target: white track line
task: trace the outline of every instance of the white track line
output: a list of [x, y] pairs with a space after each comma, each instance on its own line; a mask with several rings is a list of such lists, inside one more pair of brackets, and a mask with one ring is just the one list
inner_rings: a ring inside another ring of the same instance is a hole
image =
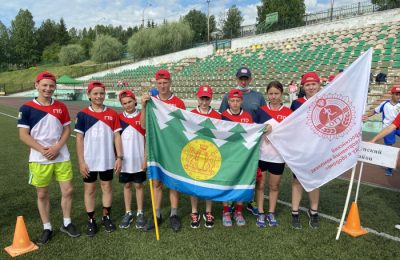
[[[368, 231], [368, 232], [378, 236], [384, 237], [384, 238], [399, 242], [400, 242], [400, 237], [393, 236], [382, 232], [377, 231], [371, 228], [365, 227], [362, 228]], [[324, 214], [319, 212], [318, 214], [323, 218], [333, 221], [337, 223], [340, 223], [340, 219], [338, 219], [332, 216]], [[286, 202], [284, 201], [278, 200], [278, 203], [286, 206], [291, 208], [291, 203]], [[300, 207], [300, 210], [306, 212], [308, 211], [308, 209], [303, 207]], [[268, 197], [266, 194], [263, 198], [268, 199]]]
[[[0, 114], [11, 118], [18, 119], [17, 117], [11, 115], [1, 112], [0, 113]], [[72, 137], [76, 138], [76, 135], [71, 134]]]

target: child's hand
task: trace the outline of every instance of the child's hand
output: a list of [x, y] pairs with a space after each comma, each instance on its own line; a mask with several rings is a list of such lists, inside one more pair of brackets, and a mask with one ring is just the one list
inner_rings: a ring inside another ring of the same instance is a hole
[[48, 148], [47, 148], [46, 152], [45, 157], [50, 160], [54, 160], [58, 157], [60, 148], [56, 145], [53, 146]]
[[142, 107], [144, 108], [146, 106], [146, 102], [149, 100], [150, 100], [151, 97], [149, 93], [143, 93], [141, 99]]
[[84, 178], [88, 178], [90, 175], [89, 176], [90, 171], [86, 163], [84, 162], [79, 164], [79, 169], [81, 174]]
[[119, 175], [120, 172], [122, 167], [122, 160], [118, 159], [115, 161], [114, 167], [114, 171], [116, 175]]

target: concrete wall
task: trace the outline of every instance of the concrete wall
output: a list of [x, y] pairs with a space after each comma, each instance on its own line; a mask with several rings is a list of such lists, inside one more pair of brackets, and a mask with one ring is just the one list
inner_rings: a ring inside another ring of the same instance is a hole
[[213, 53], [213, 45], [207, 45], [203, 46], [185, 50], [169, 54], [148, 59], [137, 62], [119, 67], [113, 68], [112, 69], [91, 74], [79, 78], [77, 78], [81, 80], [85, 80], [89, 79], [94, 76], [103, 76], [110, 72], [117, 73], [123, 71], [123, 70], [134, 69], [140, 66], [151, 65], [158, 65], [163, 63], [176, 62], [181, 60], [185, 58], [203, 58], [208, 56]]
[[298, 37], [302, 35], [306, 35], [316, 33], [328, 32], [337, 31], [341, 29], [350, 28], [364, 27], [368, 25], [379, 23], [384, 23], [400, 21], [400, 8], [386, 11], [379, 12], [362, 16], [325, 23], [314, 25], [306, 26], [268, 33], [260, 35], [246, 37], [244, 38], [232, 39], [232, 49], [247, 47], [256, 44], [261, 44], [271, 42], [276, 42], [284, 40], [289, 38], [293, 38]]

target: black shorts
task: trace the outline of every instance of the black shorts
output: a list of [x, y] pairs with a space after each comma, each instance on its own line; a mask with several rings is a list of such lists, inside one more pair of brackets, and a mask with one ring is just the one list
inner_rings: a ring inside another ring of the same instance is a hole
[[96, 181], [97, 179], [97, 175], [99, 175], [101, 181], [109, 181], [113, 180], [113, 176], [114, 174], [113, 169], [109, 169], [111, 170], [101, 171], [91, 171], [88, 178], [83, 178], [83, 181], [86, 183], [92, 183]]
[[131, 173], [121, 172], [119, 176], [119, 182], [122, 183], [131, 183], [129, 182], [138, 183], [143, 183], [146, 179], [146, 172], [142, 171], [141, 172], [133, 173]]
[[282, 175], [284, 171], [285, 165], [285, 163], [279, 163], [267, 162], [259, 160], [258, 167], [262, 170], [260, 171], [265, 172], [267, 171], [274, 175]]

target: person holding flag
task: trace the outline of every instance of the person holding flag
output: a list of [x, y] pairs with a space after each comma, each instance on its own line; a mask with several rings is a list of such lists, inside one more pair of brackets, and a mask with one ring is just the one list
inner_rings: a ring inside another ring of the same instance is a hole
[[[208, 117], [217, 119], [221, 119], [221, 114], [216, 111], [210, 106], [212, 99], [213, 92], [211, 86], [205, 85], [201, 85], [198, 90], [196, 94], [197, 100], [198, 100], [198, 104], [197, 108], [193, 109], [191, 112]], [[199, 228], [200, 224], [201, 217], [198, 211], [198, 198], [194, 196], [191, 196], [191, 204], [192, 208], [191, 219], [191, 228]], [[203, 215], [203, 219], [205, 220], [205, 227], [210, 228], [214, 227], [214, 217], [212, 214], [212, 200], [206, 200], [206, 211]]]
[[[320, 90], [321, 87], [320, 82], [320, 78], [316, 72], [307, 72], [302, 76], [301, 83], [305, 93], [305, 96], [297, 99], [292, 102], [290, 109], [294, 111], [297, 109]], [[295, 229], [301, 229], [301, 224], [300, 220], [299, 209], [303, 191], [303, 187], [302, 186], [296, 177], [296, 175], [292, 175], [294, 176], [292, 183], [292, 227]], [[308, 210], [309, 222], [310, 227], [315, 229], [319, 228], [319, 220], [318, 211], [320, 191], [318, 188], [309, 192], [310, 209]]]
[[[261, 170], [261, 176], [256, 183], [256, 198], [258, 211], [259, 211], [256, 223], [258, 227], [262, 228], [266, 227], [266, 221], [268, 221], [270, 227], [274, 227], [278, 226], [278, 222], [275, 217], [275, 211], [279, 193], [279, 187], [285, 166], [285, 162], [279, 153], [268, 140], [266, 136], [262, 140], [260, 147], [260, 152], [259, 167]], [[266, 90], [269, 102], [265, 105], [259, 108], [256, 113], [256, 123], [268, 125], [266, 131], [279, 123], [292, 113], [292, 110], [282, 104], [283, 85], [278, 81], [272, 81], [267, 85]], [[264, 212], [264, 193], [267, 171], [270, 172], [269, 179], [269, 209], [267, 215]]]
[[[170, 72], [164, 69], [160, 69], [155, 73], [155, 77], [158, 91], [158, 95], [154, 97], [158, 99], [165, 103], [176, 107], [185, 110], [186, 107], [183, 101], [171, 92], [171, 88], [172, 82]], [[179, 201], [179, 192], [175, 190], [170, 189], [169, 191], [171, 207], [170, 218], [170, 225], [172, 230], [176, 232], [180, 230], [181, 226], [181, 222], [177, 214], [178, 205]], [[162, 190], [163, 184], [161, 181], [154, 179], [153, 181], [154, 197], [156, 210], [156, 214], [158, 225], [162, 223], [161, 209], [162, 195]], [[145, 111], [147, 102], [151, 97], [149, 93], [144, 93], [141, 100], [142, 104], [142, 108], [140, 120], [141, 125], [144, 129], [146, 126], [146, 115]], [[148, 231], [154, 229], [155, 227], [153, 218], [150, 218], [148, 223], [145, 226], [143, 230]]]

